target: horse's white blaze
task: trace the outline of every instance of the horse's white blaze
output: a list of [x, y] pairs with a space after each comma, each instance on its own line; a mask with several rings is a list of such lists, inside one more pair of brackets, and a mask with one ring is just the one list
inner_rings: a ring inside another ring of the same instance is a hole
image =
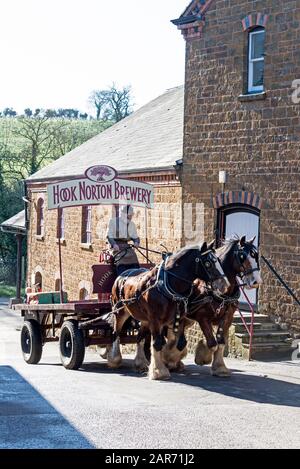
[[[261, 285], [263, 282], [260, 273], [260, 271], [256, 271], [252, 273], [252, 276], [250, 282], [250, 286], [256, 285], [254, 284]], [[251, 269], [255, 269], [259, 267], [258, 266], [257, 263], [253, 257], [249, 254], [248, 257], [251, 267]]]

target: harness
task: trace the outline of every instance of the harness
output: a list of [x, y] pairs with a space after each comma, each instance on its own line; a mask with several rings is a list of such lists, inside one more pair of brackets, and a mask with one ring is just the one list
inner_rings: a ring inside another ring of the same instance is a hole
[[[241, 270], [239, 274], [240, 277], [243, 281], [243, 278], [255, 272], [260, 271], [259, 260], [258, 252], [254, 246], [249, 247], [245, 245], [242, 249], [238, 249], [235, 254], [236, 259], [239, 265]], [[249, 254], [256, 262], [258, 267], [250, 269], [246, 270], [243, 264], [246, 260]]]
[[[193, 284], [190, 282], [170, 272], [165, 269], [165, 264], [168, 258], [167, 256], [160, 265], [157, 277], [156, 286], [159, 292], [166, 298], [176, 303], [176, 312], [174, 322], [174, 333], [177, 333], [179, 329], [180, 321], [182, 315], [187, 315], [188, 309], [188, 303], [193, 291]], [[187, 283], [191, 283], [191, 287], [187, 295], [180, 294], [172, 289], [169, 282], [169, 274], [176, 278], [182, 280]], [[181, 304], [183, 307], [183, 314], [181, 311]]]
[[236, 304], [237, 306], [241, 293], [238, 287], [236, 291], [230, 296], [217, 294], [215, 291], [211, 290], [207, 291], [204, 295], [200, 294], [194, 299], [189, 302], [189, 307], [188, 316], [192, 315], [200, 306], [207, 304], [211, 304], [211, 307], [213, 302], [216, 302], [220, 305], [215, 310], [216, 315], [220, 315], [221, 312], [228, 306], [232, 304]]

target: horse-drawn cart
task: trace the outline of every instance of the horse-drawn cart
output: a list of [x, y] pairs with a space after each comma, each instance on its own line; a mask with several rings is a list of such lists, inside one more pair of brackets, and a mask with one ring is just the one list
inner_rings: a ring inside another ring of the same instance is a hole
[[[25, 361], [30, 364], [36, 364], [40, 361], [44, 344], [51, 342], [58, 342], [62, 364], [68, 369], [78, 369], [83, 363], [86, 347], [93, 345], [105, 347], [113, 343], [113, 328], [105, 317], [111, 310], [110, 297], [113, 284], [116, 278], [115, 270], [112, 265], [106, 262], [105, 256], [100, 259], [100, 264], [93, 266], [93, 294], [98, 294], [98, 300], [64, 302], [65, 298], [63, 274], [61, 241], [58, 239], [58, 255], [60, 275], [60, 292], [46, 292], [43, 301], [39, 301], [39, 293], [36, 300], [27, 304], [14, 305], [14, 309], [19, 311], [24, 319], [24, 323], [21, 333], [21, 346]], [[75, 207], [87, 205], [111, 205], [118, 206], [122, 204], [138, 206], [145, 210], [146, 239], [146, 258], [148, 261], [147, 219], [147, 209], [153, 207], [153, 187], [149, 184], [119, 178], [116, 170], [107, 166], [96, 166], [87, 169], [84, 176], [79, 179], [65, 180], [47, 185], [48, 210], [57, 210], [69, 207]], [[120, 335], [120, 344], [132, 344], [137, 342], [138, 325], [137, 321], [131, 320], [126, 323]], [[52, 297], [52, 301], [44, 301], [47, 294]], [[147, 264], [142, 267], [150, 268]]]
[[[110, 296], [112, 286], [116, 277], [114, 270], [111, 265], [93, 265], [93, 293], [98, 294], [98, 300], [84, 301], [74, 301], [66, 303], [48, 304], [23, 304], [15, 305], [14, 309], [20, 311], [24, 321], [21, 333], [21, 346], [24, 359], [28, 364], [37, 364], [41, 360], [43, 347], [47, 342], [59, 342], [59, 350], [62, 363], [65, 368], [75, 370], [81, 367], [84, 360], [85, 348], [91, 346], [105, 347], [113, 343], [113, 329], [106, 317], [111, 311]], [[135, 320], [130, 320], [125, 324], [120, 336], [120, 344], [136, 344], [139, 326]], [[146, 268], [151, 266], [142, 265]]]

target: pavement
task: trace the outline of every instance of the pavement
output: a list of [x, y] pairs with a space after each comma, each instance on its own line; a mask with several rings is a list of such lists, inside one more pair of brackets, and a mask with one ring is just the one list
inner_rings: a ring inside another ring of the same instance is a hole
[[121, 448], [170, 449], [214, 448], [300, 448], [300, 360], [275, 363], [249, 362], [227, 359], [227, 364], [233, 371], [232, 378], [216, 378], [211, 376], [209, 367], [199, 367], [193, 364], [192, 356], [185, 360], [186, 368], [184, 373], [172, 375], [172, 379], [167, 382], [149, 381], [145, 375], [137, 374], [133, 369], [132, 357], [126, 355], [122, 368], [114, 371], [108, 369], [105, 361], [93, 352], [87, 351], [83, 368], [78, 371], [67, 371], [60, 364], [58, 345], [54, 343], [45, 345], [40, 365], [26, 365], [21, 355], [19, 341], [22, 319], [5, 305], [5, 300], [0, 301], [0, 448], [94, 448], [117, 449]]

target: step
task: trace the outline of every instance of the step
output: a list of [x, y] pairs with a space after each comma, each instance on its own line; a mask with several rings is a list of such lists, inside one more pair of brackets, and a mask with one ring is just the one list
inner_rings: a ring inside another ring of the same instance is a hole
[[[296, 347], [292, 347], [291, 344], [282, 342], [271, 342], [267, 344], [252, 344], [251, 358], [257, 360], [272, 360], [287, 359], [291, 359], [293, 353]], [[242, 349], [242, 357], [246, 359], [249, 358], [249, 344], [243, 344]]]
[[[256, 313], [254, 315], [254, 321], [257, 323], [262, 323], [271, 322], [271, 321], [268, 315], [264, 315]], [[238, 324], [243, 323], [242, 319], [239, 313], [235, 313], [233, 321], [233, 324]], [[245, 322], [251, 322], [252, 314], [253, 313], [246, 312], [242, 312]]]
[[[254, 331], [266, 330], [271, 331], [278, 331], [280, 327], [276, 324], [269, 322], [271, 323], [266, 323], [254, 322], [253, 325]], [[237, 324], [233, 324], [233, 325], [235, 329], [235, 333], [241, 333], [246, 331], [245, 327], [243, 323], [239, 323]], [[250, 331], [251, 326], [251, 322], [246, 321], [246, 324]]]
[[[283, 344], [286, 340], [291, 339], [291, 336], [289, 332], [279, 331], [260, 330], [259, 332], [254, 332], [253, 337], [253, 344], [258, 344], [279, 343], [283, 342]], [[250, 336], [247, 332], [243, 332], [241, 333], [235, 333], [236, 337], [242, 340], [242, 344], [249, 344], [250, 340]]]

